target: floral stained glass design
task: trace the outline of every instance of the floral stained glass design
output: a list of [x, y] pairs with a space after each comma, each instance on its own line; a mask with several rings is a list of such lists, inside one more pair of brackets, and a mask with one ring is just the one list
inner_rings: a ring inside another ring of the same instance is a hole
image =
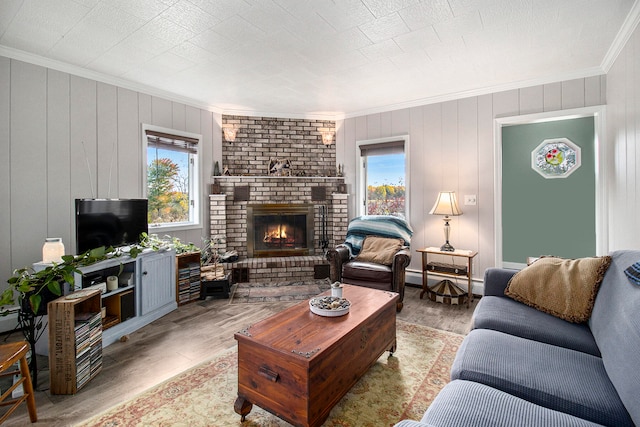
[[575, 144], [567, 138], [559, 138], [555, 139], [549, 139], [545, 140], [532, 151], [531, 168], [545, 178], [549, 179], [556, 178], [566, 178], [581, 166], [580, 153], [580, 147]]

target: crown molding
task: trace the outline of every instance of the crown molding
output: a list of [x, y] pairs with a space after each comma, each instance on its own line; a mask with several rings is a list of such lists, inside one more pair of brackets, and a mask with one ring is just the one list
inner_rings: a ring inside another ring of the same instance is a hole
[[2, 56], [70, 74], [123, 88], [153, 96], [160, 97], [167, 100], [181, 103], [215, 113], [222, 114], [222, 109], [209, 105], [203, 103], [193, 99], [181, 96], [171, 92], [165, 91], [146, 85], [121, 78], [109, 75], [78, 66], [55, 60], [5, 46], [0, 45], [0, 56]]
[[496, 85], [439, 95], [431, 97], [422, 98], [411, 101], [378, 107], [345, 114], [343, 118], [351, 118], [409, 108], [457, 100], [511, 90], [577, 79], [598, 76], [606, 73], [598, 66], [589, 68], [550, 75], [538, 78], [512, 82], [500, 85]]
[[636, 0], [632, 6], [631, 9], [613, 41], [609, 49], [605, 55], [601, 64], [601, 67], [607, 74], [611, 68], [624, 47], [627, 43], [638, 25], [640, 21], [640, 1]]
[[[445, 102], [527, 87], [606, 74], [601, 66], [546, 76], [534, 79], [517, 81], [501, 85], [496, 85], [422, 98], [405, 102], [380, 106], [348, 113], [342, 112], [303, 113], [283, 112], [261, 112], [261, 111], [221, 108], [203, 103], [199, 101], [128, 80], [108, 75], [19, 50], [0, 45], [0, 55], [52, 69], [147, 94], [219, 114], [258, 117], [291, 118], [325, 120], [335, 121], [398, 110]], [[626, 34], [625, 43], [637, 24], [640, 16], [640, 10], [637, 6], [640, 0], [636, 0], [633, 9], [635, 18], [628, 24], [629, 18], [625, 22], [624, 28], [628, 28], [627, 32], [623, 33], [621, 28], [619, 35]], [[618, 50], [622, 50], [623, 43]]]

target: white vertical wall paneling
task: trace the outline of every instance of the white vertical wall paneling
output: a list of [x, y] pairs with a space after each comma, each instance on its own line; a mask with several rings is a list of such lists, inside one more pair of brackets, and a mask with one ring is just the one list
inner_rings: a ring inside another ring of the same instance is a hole
[[392, 136], [406, 134], [406, 130], [410, 128], [411, 122], [411, 109], [402, 109], [400, 110], [396, 110], [389, 113], [390, 121], [390, 130], [383, 136]]
[[[151, 96], [144, 94], [139, 94], [138, 99], [139, 103], [138, 107], [139, 119], [138, 129], [139, 135], [138, 144], [140, 145], [141, 165], [147, 161], [146, 152], [146, 140], [144, 144], [143, 143], [142, 127], [141, 124], [153, 124], [153, 101]], [[140, 177], [142, 191], [140, 195], [146, 198], [146, 166], [145, 166], [137, 171]]]
[[115, 86], [109, 85], [102, 83], [97, 83], [97, 173], [98, 197], [103, 198], [118, 198], [118, 176], [119, 166], [117, 162], [118, 156], [117, 147], [118, 149], [117, 139], [118, 135], [117, 128], [118, 123], [117, 102], [117, 91]]
[[385, 112], [380, 114], [380, 137], [386, 137], [394, 135], [392, 129], [393, 123], [392, 117], [393, 113], [392, 112]]
[[[443, 117], [443, 104], [434, 104], [423, 107], [425, 149], [424, 150], [427, 175], [425, 179], [423, 195], [424, 200], [423, 205], [424, 206], [423, 217], [425, 233], [425, 238], [424, 247], [433, 246], [439, 246], [444, 242], [443, 237], [442, 220], [435, 216], [429, 215], [429, 212], [435, 202], [437, 194], [441, 190], [443, 183], [442, 177], [445, 170], [445, 165], [441, 160], [443, 157], [442, 147], [443, 143], [443, 129], [442, 125]], [[417, 268], [421, 268], [419, 263]]]
[[584, 100], [585, 106], [595, 106], [603, 104], [601, 96], [602, 93], [601, 88], [601, 76], [595, 76], [584, 79]]
[[[201, 217], [202, 228], [201, 232], [201, 236], [210, 236], [209, 205], [209, 200], [210, 188], [209, 183], [212, 182], [210, 178], [213, 173], [213, 148], [214, 144], [213, 131], [214, 122], [213, 113], [205, 110], [197, 110], [200, 117], [199, 126], [200, 124], [200, 132], [203, 136], [202, 145], [200, 148], [200, 155], [202, 158], [202, 169], [201, 174], [202, 178]], [[217, 142], [219, 146], [220, 141]]]
[[[356, 195], [357, 191], [356, 184], [357, 169], [360, 168], [359, 157], [359, 153], [356, 154], [355, 141], [374, 138], [369, 133], [369, 116], [364, 116], [355, 118], [355, 140], [351, 145], [351, 149], [354, 153], [354, 159], [355, 161], [353, 175], [353, 188], [349, 191], [352, 196], [349, 205], [349, 218], [356, 216], [361, 212], [362, 200], [357, 200]], [[377, 121], [378, 113], [373, 115], [373, 121]]]
[[71, 199], [98, 197], [97, 188], [97, 180], [96, 127], [96, 82], [71, 75], [70, 82], [70, 144], [71, 154], [70, 158], [71, 172]]
[[542, 86], [534, 86], [520, 89], [519, 104], [519, 111], [522, 115], [542, 112], [544, 108], [544, 90]]
[[554, 111], [562, 109], [562, 86], [561, 82], [554, 82], [556, 83], [546, 84], [543, 86], [544, 102], [544, 111]]
[[138, 106], [138, 93], [126, 89], [118, 88], [117, 93], [117, 110], [118, 114], [117, 135], [117, 161], [118, 183], [117, 193], [120, 198], [136, 198], [141, 197], [142, 191], [142, 180], [140, 169], [142, 162], [141, 128], [140, 124]]
[[347, 201], [348, 210], [352, 215], [354, 211], [354, 194], [355, 190], [354, 186], [355, 180], [355, 168], [357, 164], [355, 150], [352, 143], [347, 144], [346, 141], [356, 141], [356, 134], [355, 119], [349, 119], [341, 122], [341, 125], [336, 123], [337, 128], [341, 129], [341, 134], [343, 135], [340, 148], [337, 146], [342, 153], [342, 160], [337, 156], [338, 163], [343, 165], [344, 174], [347, 185], [348, 200]]
[[366, 117], [367, 133], [367, 139], [381, 138], [381, 113], [375, 113], [377, 114], [372, 114]]
[[584, 79], [573, 79], [575, 80], [566, 81], [562, 82], [562, 109], [580, 108], [585, 106], [585, 84]]
[[[626, 117], [625, 124], [625, 147], [623, 157], [625, 175], [622, 177], [625, 183], [625, 192], [624, 196], [626, 207], [621, 213], [623, 223], [631, 223], [635, 217], [637, 223], [638, 216], [634, 215], [636, 195], [636, 171], [635, 158], [637, 138], [636, 117], [638, 113], [637, 108], [636, 100], [634, 95], [636, 83], [638, 67], [638, 61], [635, 59], [638, 52], [638, 37], [632, 36], [629, 40], [624, 52], [625, 58], [625, 87], [627, 90], [625, 94], [623, 109]], [[624, 239], [625, 246], [633, 244], [634, 239], [629, 236]], [[640, 236], [636, 233], [635, 240]]]
[[[442, 154], [440, 161], [442, 165], [441, 175], [439, 180], [440, 184], [436, 192], [441, 191], [450, 190], [455, 191], [457, 196], [460, 197], [460, 173], [461, 167], [459, 159], [460, 154], [458, 128], [458, 105], [459, 101], [450, 101], [443, 103], [442, 126], [443, 138], [441, 146]], [[461, 232], [459, 217], [454, 217], [450, 223], [451, 228], [450, 239], [454, 248], [460, 240]], [[439, 216], [435, 216], [441, 230], [441, 242], [439, 246], [444, 242], [443, 221], [443, 217]], [[435, 196], [431, 200], [436, 201]]]
[[41, 259], [41, 249], [47, 233], [47, 208], [43, 201], [47, 201], [46, 116], [46, 77], [46, 69], [17, 61], [12, 61], [11, 78], [10, 152], [11, 181], [11, 228], [12, 256], [13, 263], [21, 267], [28, 266], [35, 261]]
[[74, 201], [71, 197], [70, 188], [71, 175], [70, 152], [70, 140], [69, 99], [70, 79], [68, 74], [49, 69], [47, 73], [47, 166], [47, 212], [48, 216], [47, 229], [48, 236], [62, 238], [67, 253], [74, 253], [71, 230], [75, 227], [74, 210]]
[[11, 88], [10, 84], [11, 78], [11, 60], [4, 57], [0, 57], [0, 200], [3, 200], [5, 208], [0, 209], [0, 236], [4, 236], [0, 241], [0, 280], [4, 282], [12, 269], [11, 264], [12, 257], [11, 250], [11, 171], [10, 146], [10, 113], [11, 109], [10, 100]]
[[494, 166], [495, 159], [493, 143], [493, 119], [494, 115], [492, 98], [491, 94], [478, 97], [478, 176], [479, 174], [477, 205], [478, 213], [478, 254], [474, 268], [474, 277], [482, 277], [485, 268], [494, 265], [495, 254], [494, 191]]
[[459, 171], [458, 199], [459, 205], [464, 214], [456, 218], [459, 230], [458, 243], [453, 246], [461, 249], [478, 250], [478, 241], [477, 237], [479, 228], [478, 217], [478, 205], [464, 205], [464, 195], [477, 195], [479, 190], [478, 173], [478, 97], [458, 100], [458, 129], [459, 151], [458, 155]]
[[619, 163], [619, 157], [620, 148], [624, 141], [624, 110], [622, 105], [624, 98], [624, 77], [625, 51], [623, 50], [618, 57], [607, 75], [607, 120], [608, 124], [607, 153], [608, 161], [607, 166], [610, 172], [608, 194], [609, 207], [608, 214], [610, 220], [609, 225], [610, 248], [620, 248], [619, 233], [616, 232], [617, 227], [613, 226], [620, 221], [619, 212], [623, 207], [619, 202], [624, 199], [622, 195], [624, 182], [621, 178], [621, 171], [622, 167]]
[[[424, 107], [413, 107], [408, 111], [409, 115], [409, 126], [404, 129], [409, 129], [410, 145], [409, 150], [405, 153], [409, 160], [411, 172], [407, 179], [411, 179], [410, 194], [410, 210], [409, 214], [410, 222], [414, 232], [411, 246], [412, 256], [409, 268], [419, 270], [421, 266], [421, 260], [416, 250], [425, 247], [425, 234], [424, 223], [425, 201], [424, 197], [425, 191], [425, 185], [429, 178], [426, 159], [426, 145], [424, 127]], [[399, 124], [395, 132], [401, 133]]]
[[183, 104], [172, 102], [172, 124], [170, 128], [183, 131], [186, 131], [186, 106]]
[[150, 124], [162, 127], [169, 128], [173, 128], [173, 102], [153, 96], [151, 100], [152, 102], [152, 120]]

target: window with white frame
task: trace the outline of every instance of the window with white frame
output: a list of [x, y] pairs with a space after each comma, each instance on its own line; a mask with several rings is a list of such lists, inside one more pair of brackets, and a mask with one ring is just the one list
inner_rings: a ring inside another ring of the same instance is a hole
[[145, 125], [143, 129], [144, 133], [146, 160], [145, 174], [146, 188], [146, 196], [148, 200], [148, 219], [150, 231], [154, 228], [166, 228], [191, 227], [200, 225], [199, 203], [200, 195], [198, 154], [202, 139], [200, 135], [193, 134]]
[[393, 215], [408, 219], [409, 206], [408, 199], [409, 193], [406, 178], [408, 174], [408, 160], [406, 154], [409, 139], [408, 136], [395, 137], [361, 141], [357, 141], [357, 155], [360, 161], [360, 166], [358, 172], [358, 215]]

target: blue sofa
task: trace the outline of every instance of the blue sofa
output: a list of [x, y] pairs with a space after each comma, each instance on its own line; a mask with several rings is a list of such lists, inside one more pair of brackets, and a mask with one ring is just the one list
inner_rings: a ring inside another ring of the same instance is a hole
[[626, 250], [611, 253], [612, 261], [600, 286], [589, 321], [581, 324], [571, 323], [518, 302], [504, 295], [505, 286], [516, 271], [493, 268], [485, 272], [485, 294], [474, 311], [473, 327], [458, 351], [451, 370], [451, 382], [445, 386], [425, 413], [421, 421], [403, 420], [395, 427], [512, 426], [640, 426], [640, 287], [631, 283], [624, 274], [625, 269], [640, 260], [640, 251]]

